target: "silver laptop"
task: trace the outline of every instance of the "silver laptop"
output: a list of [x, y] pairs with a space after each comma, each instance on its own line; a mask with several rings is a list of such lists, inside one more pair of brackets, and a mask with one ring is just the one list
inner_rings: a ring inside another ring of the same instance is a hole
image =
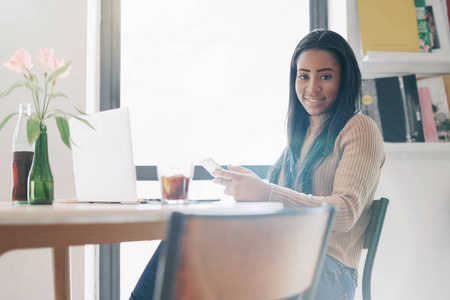
[[[96, 113], [88, 116], [82, 116], [96, 129], [94, 130], [78, 120], [71, 118], [69, 124], [72, 142], [72, 154], [77, 202], [132, 203], [161, 203], [159, 198], [137, 198], [136, 173], [136, 168], [134, 164], [129, 111], [126, 107]], [[221, 201], [218, 197], [211, 198], [191, 199], [190, 203], [199, 203], [207, 201]]]
[[136, 189], [136, 169], [134, 163], [133, 155], [129, 112], [128, 108], [124, 107], [96, 113], [88, 116], [83, 116], [95, 129], [89, 127], [75, 118], [69, 119], [69, 125], [72, 141], [72, 154], [77, 201], [84, 202], [129, 202], [133, 203], [146, 201], [144, 199], [138, 200]]

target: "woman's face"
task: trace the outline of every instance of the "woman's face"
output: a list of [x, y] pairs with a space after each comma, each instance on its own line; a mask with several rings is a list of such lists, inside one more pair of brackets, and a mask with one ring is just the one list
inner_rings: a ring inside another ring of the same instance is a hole
[[297, 75], [295, 85], [296, 94], [299, 100], [307, 112], [312, 116], [317, 116], [329, 111], [335, 102], [338, 96], [341, 79], [341, 73], [340, 66], [333, 56], [327, 52], [322, 50], [306, 50], [298, 57], [297, 64]]

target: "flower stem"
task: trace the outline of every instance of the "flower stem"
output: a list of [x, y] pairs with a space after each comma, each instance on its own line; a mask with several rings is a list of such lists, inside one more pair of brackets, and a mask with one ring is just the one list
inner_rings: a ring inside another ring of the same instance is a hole
[[45, 73], [44, 76], [45, 77], [44, 80], [45, 84], [44, 95], [43, 112], [42, 118], [44, 119], [44, 117], [46, 114], [49, 102], [51, 97], [47, 95], [48, 86], [47, 77], [47, 73]]
[[36, 111], [37, 114], [39, 119], [41, 120], [41, 113], [39, 103], [39, 95], [35, 92], [33, 88], [33, 84], [30, 80], [30, 78], [26, 77], [27, 81], [31, 88], [32, 97], [33, 99]]

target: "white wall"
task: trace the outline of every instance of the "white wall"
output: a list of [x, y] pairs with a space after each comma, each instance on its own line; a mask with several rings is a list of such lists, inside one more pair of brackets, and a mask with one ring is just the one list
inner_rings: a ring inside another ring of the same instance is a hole
[[[450, 153], [447, 158], [427, 159], [392, 159], [388, 153], [377, 195], [388, 197], [390, 202], [375, 262], [372, 281], [372, 291], [373, 299], [395, 300], [400, 299], [448, 299], [450, 292], [449, 284], [450, 280], [450, 216]], [[362, 293], [360, 284], [358, 293]]]
[[[33, 56], [38, 55], [38, 49], [45, 46], [55, 48], [57, 57], [66, 61], [72, 59], [71, 75], [58, 81], [56, 87], [67, 95], [79, 108], [84, 109], [86, 101], [86, 36], [87, 0], [74, 1], [62, 0], [16, 0], [14, 1], [3, 1], [0, 13], [0, 63], [5, 62], [17, 49], [24, 48]], [[0, 298], [5, 300], [14, 299], [53, 299], [53, 289], [51, 267], [51, 253], [49, 249], [25, 250], [9, 252], [0, 258]], [[71, 157], [70, 151], [62, 144], [54, 120], [47, 121], [49, 136], [49, 155], [55, 186], [55, 198], [71, 198], [75, 197]], [[10, 201], [11, 179], [11, 145], [14, 128], [17, 119], [15, 118], [0, 131], [0, 201]], [[84, 299], [84, 249], [76, 246], [72, 249], [73, 287], [73, 299]], [[24, 101], [32, 103], [31, 94], [25, 90], [16, 90], [6, 98], [0, 99], [0, 120], [10, 113], [17, 110], [20, 102]], [[4, 90], [17, 80], [21, 79], [19, 74], [0, 66], [0, 91]], [[54, 107], [73, 111], [69, 102], [63, 99], [55, 99]], [[41, 70], [39, 65], [35, 64], [34, 71]]]

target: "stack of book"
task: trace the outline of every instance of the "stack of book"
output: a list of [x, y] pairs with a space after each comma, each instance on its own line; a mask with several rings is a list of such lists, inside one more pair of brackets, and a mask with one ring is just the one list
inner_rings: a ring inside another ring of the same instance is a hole
[[422, 78], [417, 78], [415, 74], [410, 75], [397, 76], [368, 79], [363, 80], [362, 106], [361, 113], [372, 118], [378, 126], [383, 136], [384, 142], [428, 142], [449, 141], [450, 135], [450, 116], [449, 112], [450, 98], [450, 75], [445, 75]]
[[359, 22], [360, 26], [362, 56], [366, 56], [368, 51], [389, 52], [446, 52], [450, 51], [450, 41], [449, 18], [448, 12], [450, 3], [450, 0], [357, 0]]

